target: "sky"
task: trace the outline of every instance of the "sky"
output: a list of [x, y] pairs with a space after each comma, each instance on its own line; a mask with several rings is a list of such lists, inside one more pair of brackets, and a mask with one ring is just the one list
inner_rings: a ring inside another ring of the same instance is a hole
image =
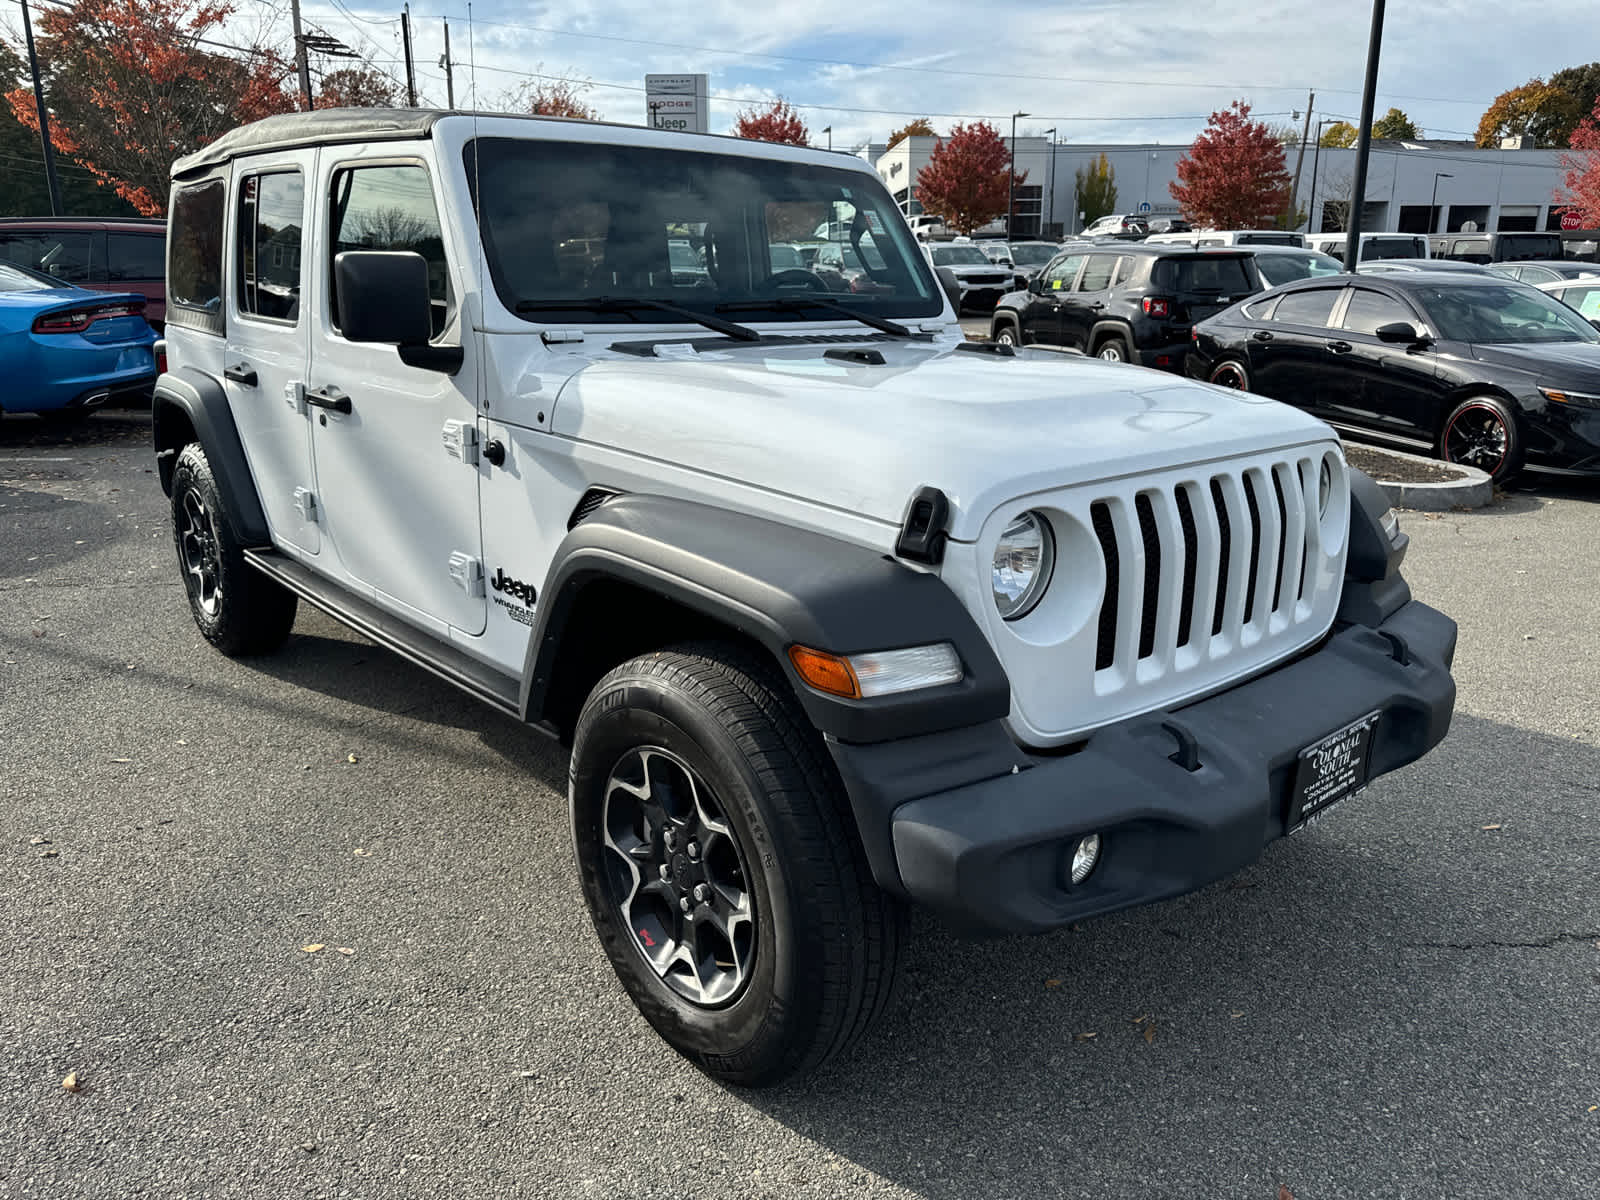
[[[726, 132], [740, 110], [781, 95], [794, 103], [820, 146], [830, 125], [835, 149], [878, 141], [916, 115], [928, 115], [941, 133], [957, 122], [986, 118], [1006, 133], [1016, 111], [1018, 136], [1055, 129], [1064, 142], [1189, 144], [1213, 111], [1245, 98], [1256, 116], [1275, 124], [1304, 120], [1308, 90], [1314, 90], [1316, 119], [1359, 116], [1370, 19], [1368, 5], [1284, 0], [1249, 5], [1199, 0], [1015, 0], [1003, 6], [934, 0], [858, 0], [832, 6], [716, 0], [664, 5], [650, 0], [555, 0], [543, 4], [474, 0], [469, 24], [466, 0], [419, 0], [411, 9], [418, 84], [425, 101], [444, 102], [443, 17], [449, 20], [457, 105], [497, 108], [521, 81], [538, 76], [592, 82], [585, 97], [605, 119], [644, 124], [645, 73], [707, 73], [711, 98], [710, 132]], [[1600, 57], [1600, 6], [1584, 0], [1564, 8], [1557, 23], [1549, 3], [1417, 0], [1388, 7], [1375, 112], [1399, 106], [1430, 136], [1468, 139], [1495, 95], [1535, 77]], [[352, 0], [302, 0], [307, 24], [339, 38], [403, 80], [397, 1], [383, 8]]]

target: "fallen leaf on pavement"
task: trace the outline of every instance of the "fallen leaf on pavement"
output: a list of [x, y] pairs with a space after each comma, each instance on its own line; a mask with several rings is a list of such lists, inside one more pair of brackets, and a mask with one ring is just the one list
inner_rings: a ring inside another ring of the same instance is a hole
[[1236, 1010], [1230, 1012], [1230, 1016], [1235, 1019], [1241, 1018], [1244, 1014], [1243, 1011]]
[[68, 1074], [62, 1081], [62, 1087], [69, 1092], [76, 1092], [80, 1090], [80, 1082], [77, 1073], [73, 1072]]
[[1150, 1014], [1143, 1014], [1132, 1019], [1133, 1023], [1137, 1025], [1142, 1024], [1150, 1019]]
[[1592, 1113], [1600, 1109], [1600, 1105], [1590, 1105], [1586, 1112]]
[[1493, 831], [1502, 829], [1502, 825], [1498, 823], [1493, 824], [1489, 824], [1479, 827], [1484, 831]]
[[1058, 988], [1061, 984], [1062, 980], [1053, 978], [1044, 980], [1046, 988]]
[[1075, 1040], [1080, 1041], [1085, 1041], [1093, 1039], [1097, 1037], [1097, 1033], [1093, 1031], [1082, 1032], [1075, 1035]]
[[368, 849], [364, 848], [355, 848], [352, 852], [355, 857], [370, 857], [372, 852]]
[[40, 858], [53, 858], [59, 856], [59, 851], [55, 849], [48, 849], [40, 852], [39, 855]]
[[123, 764], [129, 764], [133, 761], [131, 758], [121, 757], [115, 757], [108, 760], [112, 763]]
[[1153, 1023], [1146, 1026], [1144, 1032], [1144, 1039], [1148, 1045], [1154, 1042], [1156, 1035], [1156, 1027]]
[[36, 836], [31, 838], [29, 844], [33, 846], [50, 845], [50, 839], [42, 836]]
[[321, 943], [315, 943], [302, 946], [302, 950], [307, 953], [316, 953], [321, 951], [326, 948], [326, 945]]
[[347, 762], [353, 764], [357, 763], [359, 760], [356, 754], [350, 753], [347, 757]]
[[356, 952], [353, 948], [347, 947], [336, 947], [336, 953], [345, 956], [353, 956]]
[[1292, 1192], [1285, 1185], [1280, 1185], [1278, 1193], [1278, 1200], [1295, 1200]]

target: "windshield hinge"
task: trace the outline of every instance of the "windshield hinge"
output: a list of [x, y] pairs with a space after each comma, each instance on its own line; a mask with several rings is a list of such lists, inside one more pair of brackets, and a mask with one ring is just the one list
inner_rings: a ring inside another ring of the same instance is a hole
[[585, 340], [584, 330], [580, 329], [562, 328], [554, 328], [541, 331], [541, 339], [545, 345], [581, 343]]
[[448, 454], [469, 465], [477, 464], [479, 457], [478, 431], [472, 422], [452, 419], [444, 422], [441, 435], [443, 445]]
[[483, 569], [479, 559], [463, 552], [451, 552], [448, 561], [448, 571], [451, 578], [465, 593], [468, 597], [480, 597], [485, 594]]

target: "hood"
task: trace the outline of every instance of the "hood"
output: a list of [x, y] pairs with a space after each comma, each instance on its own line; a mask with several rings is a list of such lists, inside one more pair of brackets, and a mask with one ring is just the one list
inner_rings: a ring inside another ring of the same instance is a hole
[[822, 346], [719, 349], [658, 359], [607, 357], [576, 372], [559, 392], [551, 420], [552, 432], [688, 468], [898, 526], [914, 491], [925, 484], [942, 488], [952, 505], [950, 536], [969, 541], [998, 505], [1046, 489], [1335, 438], [1323, 423], [1278, 402], [1142, 368], [1034, 349], [1009, 358], [956, 350], [949, 345], [878, 342], [886, 365], [853, 364], [824, 357]]
[[990, 262], [980, 264], [965, 264], [946, 267], [959, 278], [975, 275], [990, 275], [1000, 273], [1009, 273], [1012, 269], [1001, 264]]
[[1521, 370], [1538, 377], [1573, 374], [1588, 382], [1600, 381], [1600, 343], [1568, 342], [1546, 342], [1530, 344], [1474, 344], [1470, 352], [1475, 360]]

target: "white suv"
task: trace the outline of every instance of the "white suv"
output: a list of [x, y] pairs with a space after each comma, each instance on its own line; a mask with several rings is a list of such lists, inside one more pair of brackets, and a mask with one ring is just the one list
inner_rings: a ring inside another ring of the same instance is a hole
[[[1444, 736], [1452, 706], [1453, 622], [1412, 599], [1398, 570], [1406, 546], [1374, 485], [1348, 467], [1329, 427], [1284, 405], [1122, 365], [967, 342], [933, 272], [870, 166], [809, 149], [592, 123], [403, 110], [338, 110], [273, 118], [232, 132], [174, 166], [169, 237], [167, 362], [154, 397], [155, 448], [193, 619], [224, 654], [270, 653], [289, 637], [301, 598], [571, 750], [570, 809], [581, 885], [601, 943], [635, 1003], [670, 1043], [719, 1078], [761, 1085], [807, 1070], [847, 1047], [887, 1002], [911, 900], [979, 931], [1037, 931], [1182, 893], [1232, 873], [1373, 777], [1415, 759]], [[828, 220], [852, 243], [871, 286], [836, 292], [810, 270], [772, 267], [771, 250]]]

